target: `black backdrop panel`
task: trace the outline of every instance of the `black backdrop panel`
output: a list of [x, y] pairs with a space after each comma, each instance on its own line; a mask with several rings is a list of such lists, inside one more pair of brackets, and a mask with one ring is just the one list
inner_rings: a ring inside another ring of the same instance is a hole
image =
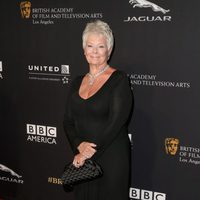
[[[115, 36], [115, 46], [110, 65], [127, 72], [133, 89], [135, 105], [133, 117], [130, 126], [130, 133], [132, 137], [132, 181], [130, 191], [130, 199], [151, 200], [199, 200], [200, 196], [198, 185], [200, 181], [199, 174], [200, 161], [199, 112], [200, 97], [199, 92], [199, 55], [200, 40], [199, 1], [190, 2], [186, 1], [158, 0], [147, 1], [143, 0], [133, 1], [115, 1], [39, 0], [30, 1], [0, 1], [0, 18], [1, 22], [0, 37], [0, 120], [1, 124], [0, 129], [1, 136], [0, 145], [0, 195], [1, 199], [22, 200], [66, 199], [73, 200], [73, 193], [65, 193], [62, 188], [60, 178], [64, 165], [72, 159], [72, 154], [63, 129], [62, 124], [67, 93], [72, 79], [78, 75], [86, 73], [88, 69], [82, 50], [82, 32], [87, 22], [96, 19], [102, 19], [109, 23]], [[24, 5], [28, 6], [31, 10], [23, 17], [21, 11]]]

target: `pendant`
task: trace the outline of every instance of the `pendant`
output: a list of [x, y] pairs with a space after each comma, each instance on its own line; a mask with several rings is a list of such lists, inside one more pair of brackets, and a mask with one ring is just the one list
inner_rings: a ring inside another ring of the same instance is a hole
[[90, 86], [93, 85], [95, 78], [90, 77], [89, 80], [89, 84]]
[[109, 68], [109, 65], [106, 66], [97, 73], [93, 75], [90, 73], [88, 73], [89, 77], [89, 85], [92, 86], [96, 78], [99, 76]]

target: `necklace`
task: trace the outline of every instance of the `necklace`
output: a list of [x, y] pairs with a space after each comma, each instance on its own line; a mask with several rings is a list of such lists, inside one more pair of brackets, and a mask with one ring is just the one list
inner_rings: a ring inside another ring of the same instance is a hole
[[100, 71], [95, 74], [94, 75], [89, 72], [88, 74], [89, 76], [89, 85], [93, 85], [94, 82], [96, 78], [104, 72], [109, 68], [109, 65], [106, 65], [105, 67], [100, 70]]

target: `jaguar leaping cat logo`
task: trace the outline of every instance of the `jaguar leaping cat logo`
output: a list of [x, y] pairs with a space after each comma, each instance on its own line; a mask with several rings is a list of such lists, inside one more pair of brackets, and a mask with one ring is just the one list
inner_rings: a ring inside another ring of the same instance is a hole
[[1, 164], [0, 165], [0, 170], [5, 172], [9, 172], [12, 176], [17, 176], [15, 177], [19, 178], [23, 177], [19, 175], [12, 170], [5, 166]]
[[163, 12], [161, 13], [165, 14], [170, 11], [169, 9], [167, 10], [149, 1], [145, 0], [129, 0], [129, 2], [132, 6], [133, 4], [133, 8], [137, 7], [142, 8], [149, 8], [147, 7], [153, 8], [151, 9], [155, 12]]

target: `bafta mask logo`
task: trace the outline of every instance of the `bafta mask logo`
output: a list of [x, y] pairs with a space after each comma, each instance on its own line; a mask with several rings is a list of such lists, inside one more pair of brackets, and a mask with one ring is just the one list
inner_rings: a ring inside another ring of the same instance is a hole
[[172, 155], [176, 155], [178, 148], [179, 143], [179, 139], [173, 138], [166, 138], [165, 140], [165, 144], [166, 154]]
[[20, 7], [21, 13], [22, 18], [24, 18], [28, 19], [30, 17], [31, 11], [31, 2], [28, 1], [24, 1], [20, 3]]

